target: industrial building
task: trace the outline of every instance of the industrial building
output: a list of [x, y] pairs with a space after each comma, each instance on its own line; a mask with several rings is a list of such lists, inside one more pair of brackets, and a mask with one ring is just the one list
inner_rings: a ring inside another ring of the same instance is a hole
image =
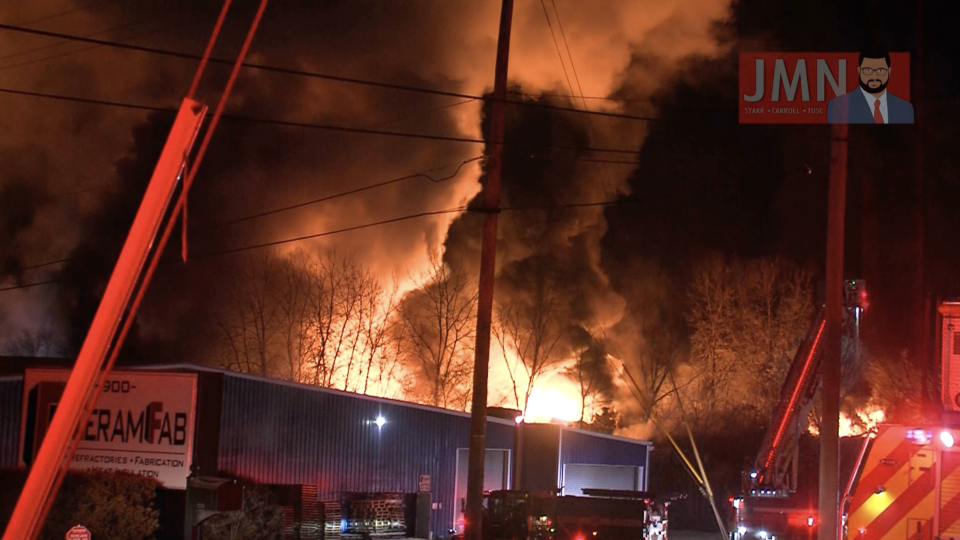
[[[469, 414], [192, 365], [173, 365], [112, 372], [99, 399], [70, 467], [124, 470], [153, 477], [173, 493], [185, 493], [188, 477], [238, 477], [270, 485], [310, 486], [319, 501], [339, 501], [349, 494], [397, 493], [418, 496], [421, 512], [427, 497], [430, 537], [445, 537], [456, 527], [465, 493], [470, 423]], [[650, 443], [569, 428], [558, 424], [526, 424], [488, 414], [484, 489], [556, 490], [559, 494], [582, 495], [582, 488], [647, 490]], [[62, 368], [27, 368], [19, 375], [0, 376], [0, 467], [29, 466], [70, 370]], [[172, 497], [174, 507], [188, 500], [184, 495]]]

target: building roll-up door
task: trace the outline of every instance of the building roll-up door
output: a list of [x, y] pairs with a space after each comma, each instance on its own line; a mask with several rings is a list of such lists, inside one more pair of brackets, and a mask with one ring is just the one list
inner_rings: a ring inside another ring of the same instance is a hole
[[624, 490], [640, 490], [642, 487], [640, 483], [643, 468], [636, 466], [619, 466], [584, 464], [566, 464], [563, 468], [563, 495], [583, 496], [582, 488], [590, 488]]
[[939, 520], [940, 536], [951, 537], [960, 537], [960, 506], [957, 502], [960, 491], [960, 452], [942, 452], [943, 460], [941, 469], [945, 471], [954, 471], [941, 479], [940, 488], [940, 516]]

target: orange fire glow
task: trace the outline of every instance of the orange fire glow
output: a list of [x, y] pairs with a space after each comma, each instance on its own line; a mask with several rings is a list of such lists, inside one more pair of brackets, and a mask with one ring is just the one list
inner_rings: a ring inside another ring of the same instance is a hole
[[[531, 392], [530, 397], [524, 416], [524, 421], [528, 423], [569, 422], [579, 421], [581, 417], [582, 405], [582, 400], [579, 387], [575, 382], [560, 374], [556, 374], [538, 381]], [[592, 410], [589, 398], [584, 419], [589, 420]]]
[[[855, 411], [853, 418], [844, 412], [841, 412], [839, 427], [839, 437], [854, 437], [863, 435], [881, 423], [885, 421], [885, 413], [883, 409], [876, 405], [868, 405]], [[811, 421], [809, 428], [809, 432], [815, 436], [819, 435], [819, 428]]]

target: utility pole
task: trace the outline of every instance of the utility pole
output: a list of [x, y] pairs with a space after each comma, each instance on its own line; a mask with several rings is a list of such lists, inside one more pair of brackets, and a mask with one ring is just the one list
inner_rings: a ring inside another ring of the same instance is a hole
[[471, 434], [469, 452], [465, 526], [465, 540], [481, 540], [482, 527], [486, 413], [487, 402], [488, 374], [495, 272], [495, 260], [501, 177], [509, 48], [513, 7], [513, 0], [502, 0], [502, 10], [499, 31], [490, 127], [486, 145], [488, 156], [486, 175], [485, 195], [478, 302], [475, 356], [471, 418]]
[[936, 403], [931, 399], [932, 391], [929, 378], [935, 371], [931, 359], [928, 337], [930, 333], [930, 309], [926, 278], [925, 243], [927, 192], [923, 170], [923, 138], [922, 113], [924, 108], [923, 99], [923, 80], [924, 76], [922, 2], [917, 0], [916, 4], [915, 33], [917, 41], [913, 83], [911, 90], [911, 101], [914, 105], [914, 123], [915, 197], [916, 250], [913, 256], [916, 266], [914, 280], [914, 302], [920, 312], [915, 318], [913, 331], [914, 347], [922, 376], [921, 417], [928, 421], [936, 421]]
[[822, 370], [820, 440], [819, 513], [818, 540], [838, 540], [839, 468], [839, 422], [843, 311], [843, 274], [845, 202], [847, 175], [847, 147], [848, 127], [847, 123], [831, 124], [831, 156], [829, 184], [826, 271], [826, 304], [825, 323], [826, 337]]

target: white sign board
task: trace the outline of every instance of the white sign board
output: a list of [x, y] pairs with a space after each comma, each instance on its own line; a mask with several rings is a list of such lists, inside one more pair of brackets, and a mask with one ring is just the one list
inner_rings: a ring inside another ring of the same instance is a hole
[[[192, 374], [128, 371], [113, 371], [97, 393], [97, 399], [90, 417], [80, 428], [82, 439], [70, 463], [70, 469], [130, 473], [155, 479], [167, 488], [186, 489], [186, 479], [190, 472], [193, 444], [197, 386], [197, 376]], [[42, 382], [67, 382], [70, 370], [27, 369], [25, 373], [21, 427], [20, 464], [25, 466], [24, 455], [26, 426], [35, 419], [28, 419], [28, 411], [37, 409], [38, 405], [29, 408], [31, 390]], [[51, 418], [57, 404], [48, 403], [43, 413]]]

